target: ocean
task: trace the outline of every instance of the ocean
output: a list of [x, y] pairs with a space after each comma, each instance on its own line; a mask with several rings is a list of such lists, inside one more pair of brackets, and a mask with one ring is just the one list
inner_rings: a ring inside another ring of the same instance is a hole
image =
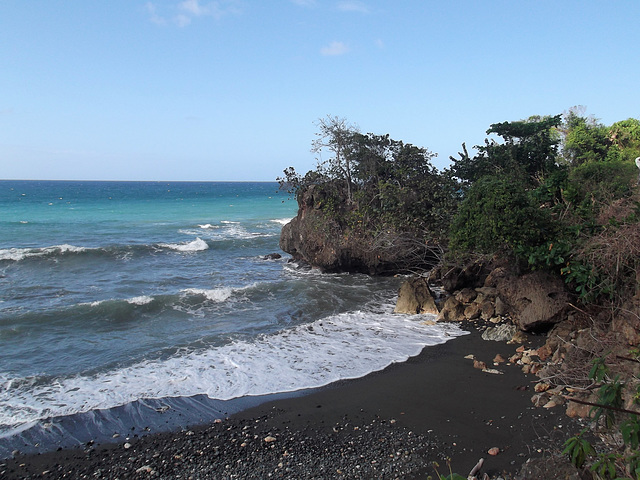
[[[424, 317], [392, 314], [401, 278], [323, 273], [298, 266], [277, 247], [281, 228], [296, 214], [297, 205], [272, 182], [124, 182], [0, 181], [0, 459], [17, 450], [27, 453], [178, 428], [212, 421], [277, 395], [292, 395], [345, 379], [358, 378], [418, 354], [426, 346], [442, 343], [464, 333], [452, 325], [424, 325]], [[283, 258], [267, 257], [278, 252]]]

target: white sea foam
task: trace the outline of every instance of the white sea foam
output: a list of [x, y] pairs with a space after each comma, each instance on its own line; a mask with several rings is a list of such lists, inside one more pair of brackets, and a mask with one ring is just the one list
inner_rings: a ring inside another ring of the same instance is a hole
[[291, 221], [293, 219], [291, 218], [283, 218], [279, 219], [272, 219], [271, 221], [272, 223], [276, 223], [281, 225], [285, 225]]
[[204, 393], [211, 398], [224, 400], [249, 395], [257, 395], [317, 387], [339, 380], [360, 377], [418, 354], [424, 346], [439, 344], [465, 333], [455, 325], [441, 324], [428, 326], [421, 322], [425, 317], [355, 312], [335, 316], [248, 341], [238, 341], [224, 346], [178, 354], [166, 360], [145, 361], [128, 367], [95, 375], [56, 379], [45, 384], [24, 379], [13, 379], [0, 374], [0, 424], [18, 428], [26, 423], [45, 418], [119, 406], [139, 399], [188, 396]]
[[210, 247], [205, 241], [198, 237], [194, 240], [190, 242], [186, 243], [172, 244], [160, 244], [161, 247], [167, 248], [178, 251], [183, 252], [194, 252], [206, 250]]
[[133, 305], [140, 305], [138, 306], [145, 305], [151, 303], [154, 299], [150, 296], [137, 296], [139, 297], [135, 297], [125, 300], [129, 303]]
[[198, 227], [202, 229], [211, 229], [218, 228], [218, 227], [211, 224], [199, 224]]
[[42, 248], [20, 248], [0, 249], [0, 260], [5, 260], [20, 261], [26, 258], [44, 256], [56, 254], [75, 253], [83, 252], [88, 250], [87, 248], [64, 244]]
[[239, 240], [261, 237], [272, 237], [278, 235], [278, 233], [272, 232], [256, 232], [248, 230], [238, 222], [222, 221], [223, 225], [215, 226], [204, 229], [205, 226], [199, 225], [202, 230], [190, 229], [180, 229], [178, 232], [182, 234], [193, 236], [203, 237], [213, 241], [222, 241], [232, 239], [241, 239]]
[[200, 289], [192, 288], [183, 290], [182, 293], [184, 295], [200, 295], [211, 301], [218, 302], [222, 302], [228, 299], [233, 294], [234, 290], [229, 287], [220, 287], [222, 288], [208, 289]]

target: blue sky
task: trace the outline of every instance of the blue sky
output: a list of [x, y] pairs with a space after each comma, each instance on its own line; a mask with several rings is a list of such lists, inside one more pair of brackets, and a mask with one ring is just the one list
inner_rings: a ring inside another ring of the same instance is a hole
[[383, 134], [437, 152], [436, 166], [442, 169], [465, 141], [469, 147], [482, 142], [491, 123], [560, 113], [578, 104], [606, 124], [640, 115], [640, 1], [482, 0], [457, 1], [405, 0], [94, 0], [88, 1], [34, 0], [4, 0], [0, 5], [0, 179], [161, 180], [272, 180], [290, 165], [303, 172], [316, 164], [310, 149], [317, 119], [328, 114], [345, 118], [365, 132]]

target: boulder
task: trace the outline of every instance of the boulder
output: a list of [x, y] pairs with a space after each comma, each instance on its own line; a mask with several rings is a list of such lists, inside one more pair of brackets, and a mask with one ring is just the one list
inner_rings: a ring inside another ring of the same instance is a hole
[[476, 292], [485, 296], [486, 297], [495, 297], [498, 293], [498, 292], [497, 288], [493, 287], [483, 286], [485, 287], [480, 287], [475, 289]]
[[495, 300], [495, 315], [499, 316], [503, 316], [507, 314], [507, 306], [498, 295]]
[[464, 304], [468, 304], [474, 301], [477, 295], [476, 290], [469, 288], [465, 288], [455, 293], [455, 297], [459, 302]]
[[494, 305], [491, 301], [485, 300], [481, 305], [480, 307], [481, 311], [481, 318], [486, 321], [487, 320], [491, 319], [494, 315], [495, 313], [495, 309]]
[[457, 301], [455, 297], [451, 296], [445, 302], [442, 309], [438, 315], [437, 321], [459, 322], [465, 320], [465, 306]]
[[476, 303], [471, 304], [465, 308], [464, 312], [464, 316], [469, 320], [474, 320], [480, 317], [481, 313], [481, 308], [480, 304]]
[[455, 266], [442, 275], [441, 282], [444, 289], [450, 293], [467, 288], [473, 289], [482, 286], [486, 277], [490, 271], [487, 265], [483, 261], [478, 261], [467, 264], [463, 267]]
[[506, 275], [497, 280], [497, 288], [500, 297], [508, 306], [514, 321], [522, 331], [536, 331], [546, 329], [563, 320], [570, 298], [562, 279], [545, 272], [538, 271], [521, 276]]
[[400, 287], [397, 302], [393, 313], [416, 314], [433, 314], [437, 316], [438, 312], [433, 293], [429, 286], [426, 278], [422, 277], [415, 277], [404, 282]]

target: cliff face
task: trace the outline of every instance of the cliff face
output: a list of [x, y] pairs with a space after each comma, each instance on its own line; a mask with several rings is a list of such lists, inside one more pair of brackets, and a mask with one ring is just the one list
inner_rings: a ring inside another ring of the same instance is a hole
[[283, 227], [280, 240], [280, 248], [291, 255], [297, 260], [305, 261], [311, 265], [327, 272], [343, 272], [364, 273], [373, 275], [394, 273], [412, 267], [421, 267], [420, 263], [433, 265], [437, 260], [425, 252], [417, 252], [414, 244], [395, 232], [385, 231], [376, 234], [362, 229], [356, 230], [342, 224], [336, 220], [336, 216], [326, 215], [322, 207], [328, 202], [328, 197], [320, 186], [310, 186], [298, 198], [299, 209], [296, 217]]

